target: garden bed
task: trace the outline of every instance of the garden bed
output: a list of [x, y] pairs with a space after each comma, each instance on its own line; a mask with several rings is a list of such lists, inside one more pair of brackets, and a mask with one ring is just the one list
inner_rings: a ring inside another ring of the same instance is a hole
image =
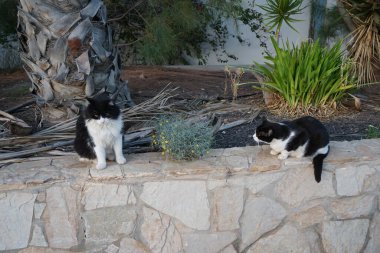
[[[123, 73], [123, 78], [128, 79], [133, 99], [137, 104], [154, 96], [168, 85], [179, 88], [176, 92], [176, 100], [188, 100], [190, 105], [195, 99], [199, 103], [209, 103], [232, 100], [229, 84], [227, 84], [227, 92], [225, 92], [227, 80], [222, 66], [213, 68], [208, 67], [176, 68], [136, 66], [126, 68]], [[359, 112], [352, 107], [348, 107], [342, 112], [328, 118], [321, 119], [328, 129], [332, 140], [351, 140], [367, 138], [367, 130], [369, 125], [380, 126], [380, 86], [378, 85], [361, 90], [358, 95], [361, 99], [363, 109]], [[237, 110], [217, 115], [224, 123], [230, 123], [245, 118], [248, 122], [217, 133], [213, 147], [222, 148], [255, 145], [252, 135], [257, 124], [257, 120], [249, 114], [249, 111], [241, 111]], [[26, 75], [22, 70], [17, 72], [0, 74], [0, 110], [8, 109], [32, 98], [28, 91], [29, 83]], [[283, 120], [288, 118], [286, 115], [282, 116], [274, 114], [265, 109], [262, 96], [260, 91], [252, 89], [250, 85], [239, 87], [237, 104], [249, 105], [255, 109], [261, 109], [260, 115], [265, 115], [272, 120]], [[39, 122], [35, 108], [31, 107], [28, 109], [13, 114], [24, 120], [36, 128]], [[251, 74], [245, 73], [243, 81], [255, 80]]]

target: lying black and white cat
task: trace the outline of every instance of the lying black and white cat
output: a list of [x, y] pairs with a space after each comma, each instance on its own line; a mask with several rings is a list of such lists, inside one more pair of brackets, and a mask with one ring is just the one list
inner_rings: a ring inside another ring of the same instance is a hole
[[[109, 96], [107, 92], [103, 92], [92, 98], [87, 98], [89, 104], [82, 112], [77, 121], [76, 126], [76, 137], [74, 143], [74, 149], [79, 155], [81, 160], [92, 160], [97, 159], [96, 169], [104, 169], [106, 166], [106, 160], [107, 156], [112, 161], [115, 157], [118, 164], [124, 164], [126, 160], [122, 152], [122, 146], [123, 140], [122, 136], [123, 126], [123, 121], [119, 108]], [[113, 152], [115, 156], [113, 157]]]
[[327, 131], [321, 122], [314, 118], [309, 116], [307, 116], [291, 121], [286, 121], [278, 123], [268, 121], [264, 118], [262, 123], [256, 128], [256, 131], [253, 137], [256, 142], [262, 142], [270, 144], [271, 152], [272, 155], [278, 155], [278, 159], [286, 159], [289, 155], [295, 157], [300, 158], [306, 156], [312, 156], [313, 160], [315, 180], [320, 183], [321, 178], [323, 161], [329, 152], [329, 136]]

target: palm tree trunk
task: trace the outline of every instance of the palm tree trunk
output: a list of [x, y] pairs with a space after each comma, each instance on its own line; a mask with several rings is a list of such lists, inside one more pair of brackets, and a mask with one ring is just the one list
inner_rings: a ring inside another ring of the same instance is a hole
[[[101, 0], [20, 0], [18, 15], [18, 25], [17, 29], [20, 45], [20, 54], [26, 71], [33, 85], [32, 89], [45, 106], [47, 112], [59, 110], [61, 113], [54, 113], [57, 120], [69, 117], [72, 110], [76, 111], [78, 103], [86, 96], [92, 96], [95, 91], [104, 87], [110, 92], [115, 92], [119, 85], [124, 85], [120, 77], [120, 68], [121, 64], [117, 49], [113, 46], [111, 29], [107, 22], [107, 12], [106, 7]], [[124, 101], [125, 106], [133, 104], [126, 84], [119, 94], [119, 100]]]

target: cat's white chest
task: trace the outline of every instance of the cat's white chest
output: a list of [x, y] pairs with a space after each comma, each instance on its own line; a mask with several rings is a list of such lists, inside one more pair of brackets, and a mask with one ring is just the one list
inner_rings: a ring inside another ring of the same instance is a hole
[[122, 120], [120, 115], [119, 118], [115, 120], [111, 119], [95, 120], [86, 120], [86, 124], [88, 131], [94, 142], [95, 146], [97, 146], [110, 147], [114, 145], [115, 141], [119, 138], [121, 138], [121, 132], [123, 125], [123, 124]]
[[277, 152], [281, 152], [286, 149], [288, 142], [292, 139], [295, 134], [294, 132], [291, 132], [289, 136], [285, 140], [279, 139], [273, 139], [271, 143], [270, 144], [271, 149], [272, 149]]

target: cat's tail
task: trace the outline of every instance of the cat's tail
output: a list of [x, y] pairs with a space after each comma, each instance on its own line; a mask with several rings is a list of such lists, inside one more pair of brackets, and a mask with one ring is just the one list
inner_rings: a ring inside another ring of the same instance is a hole
[[327, 156], [329, 152], [330, 149], [328, 145], [327, 150], [327, 152], [323, 154], [318, 154], [313, 158], [314, 174], [316, 182], [319, 183], [321, 180], [322, 169], [323, 165], [323, 161]]

